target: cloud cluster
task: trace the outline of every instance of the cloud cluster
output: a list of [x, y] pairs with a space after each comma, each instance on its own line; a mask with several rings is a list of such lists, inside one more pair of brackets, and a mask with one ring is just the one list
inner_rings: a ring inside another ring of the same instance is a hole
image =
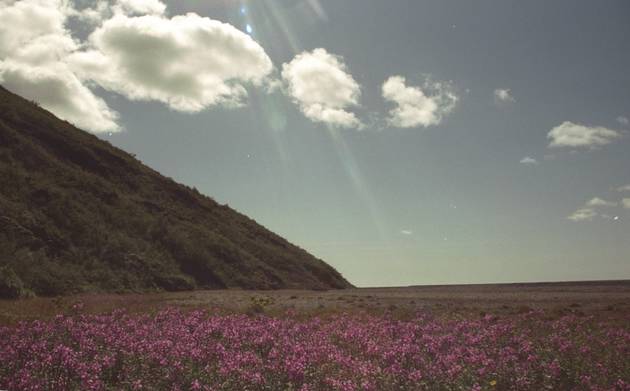
[[515, 102], [515, 98], [511, 95], [511, 90], [509, 89], [505, 89], [497, 88], [499, 89], [495, 89], [493, 94], [494, 96], [495, 103], [499, 104], [506, 103], [513, 103]]
[[[60, 117], [95, 133], [120, 131], [116, 112], [109, 108], [104, 100], [96, 96], [89, 87], [96, 85], [135, 100], [153, 100], [163, 102], [175, 110], [194, 112], [216, 105], [236, 106], [242, 104], [247, 96], [246, 85], [261, 85], [273, 68], [272, 63], [262, 47], [249, 36], [230, 25], [191, 13], [170, 18], [165, 16], [166, 5], [158, 0], [99, 0], [91, 6], [79, 9], [66, 0], [28, 0], [14, 1], [0, 0], [0, 82], [11, 90], [37, 102]], [[78, 41], [65, 26], [72, 17], [94, 28], [86, 42]]]
[[592, 220], [598, 215], [593, 209], [589, 208], [582, 208], [577, 210], [569, 216], [568, 215], [568, 219], [576, 222], [585, 221], [590, 221]]
[[[630, 208], [630, 199], [622, 199], [620, 203], [612, 201], [608, 201], [598, 197], [595, 197], [585, 203], [585, 205], [577, 210], [566, 218], [575, 222], [590, 221], [598, 217], [609, 219], [617, 220], [619, 217], [612, 217], [605, 213], [600, 212], [602, 208], [614, 208], [621, 204], [625, 208]], [[628, 200], [628, 205], [626, 206], [626, 200]]]
[[[92, 88], [99, 87], [134, 100], [162, 102], [173, 110], [195, 112], [217, 105], [232, 107], [246, 103], [248, 86], [263, 87], [268, 91], [281, 89], [292, 99], [308, 119], [334, 127], [362, 129], [365, 125], [352, 110], [360, 107], [361, 87], [349, 72], [343, 58], [320, 48], [298, 54], [289, 62], [282, 65], [280, 81], [273, 77], [274, 67], [265, 50], [248, 35], [231, 25], [192, 13], [168, 17], [165, 3], [159, 0], [0, 0], [0, 82], [12, 91], [35, 101], [58, 116], [94, 133], [119, 131], [118, 115], [104, 100], [93, 93]], [[439, 124], [457, 103], [457, 97], [447, 83], [427, 82], [421, 87], [406, 86], [404, 77], [392, 76], [383, 83], [383, 97], [397, 106], [388, 113], [387, 124], [398, 127], [425, 127]], [[87, 38], [80, 40], [68, 29], [67, 25], [76, 25]], [[317, 10], [318, 1], [310, 1]]]
[[328, 53], [325, 49], [319, 48], [312, 51], [299, 54], [291, 61], [282, 65], [282, 79], [286, 84], [288, 93], [306, 117], [314, 121], [324, 123], [334, 127], [353, 128], [361, 128], [363, 125], [353, 112], [348, 111], [349, 107], [358, 106], [360, 95], [360, 86], [348, 72], [342, 58]]
[[396, 107], [390, 110], [387, 120], [388, 124], [395, 127], [406, 128], [417, 127], [421, 126], [426, 127], [439, 124], [442, 120], [444, 116], [451, 112], [459, 99], [447, 83], [427, 81], [423, 87], [407, 86], [405, 77], [396, 75], [388, 78], [382, 86], [382, 92], [383, 98], [387, 101], [395, 103]]
[[617, 131], [603, 127], [595, 127], [578, 124], [568, 121], [566, 121], [550, 130], [547, 136], [550, 141], [549, 147], [556, 148], [562, 147], [583, 148], [597, 148], [611, 143], [620, 138], [621, 134]]
[[612, 207], [617, 206], [616, 202], [607, 201], [597, 197], [596, 197], [588, 201], [586, 205], [590, 207], [596, 207], [600, 206], [607, 207]]

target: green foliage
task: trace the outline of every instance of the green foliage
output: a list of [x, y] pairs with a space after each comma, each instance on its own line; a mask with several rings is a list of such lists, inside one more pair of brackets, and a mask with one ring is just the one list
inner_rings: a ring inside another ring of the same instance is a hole
[[[349, 287], [349, 283], [330, 266], [230, 208], [219, 204], [195, 190], [178, 184], [143, 165], [132, 156], [50, 114], [0, 87], [0, 265], [14, 272], [3, 284], [13, 287], [19, 286], [38, 295], [53, 295], [97, 291], [182, 290], [200, 288], [253, 288], [262, 289], [285, 288], [324, 289]], [[1, 297], [11, 297], [15, 293], [0, 293]]]

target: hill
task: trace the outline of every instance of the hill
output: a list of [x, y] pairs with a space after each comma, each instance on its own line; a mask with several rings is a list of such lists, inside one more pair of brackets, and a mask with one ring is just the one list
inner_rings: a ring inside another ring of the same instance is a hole
[[0, 297], [16, 297], [35, 294], [45, 296], [85, 292], [104, 292], [236, 288], [259, 289], [293, 288], [308, 289], [346, 288], [352, 286], [332, 267], [241, 214], [184, 185], [179, 184], [144, 165], [131, 155], [88, 133], [78, 129], [34, 104], [0, 87]]

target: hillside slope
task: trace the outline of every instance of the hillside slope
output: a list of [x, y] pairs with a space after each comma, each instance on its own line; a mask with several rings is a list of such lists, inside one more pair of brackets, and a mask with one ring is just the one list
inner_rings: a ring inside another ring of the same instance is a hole
[[94, 291], [185, 290], [199, 288], [253, 288], [260, 289], [293, 288], [316, 289], [343, 288], [352, 286], [333, 268], [243, 215], [191, 189], [159, 174], [128, 154], [58, 118], [34, 104], [0, 87], [0, 298], [27, 294], [52, 295]]

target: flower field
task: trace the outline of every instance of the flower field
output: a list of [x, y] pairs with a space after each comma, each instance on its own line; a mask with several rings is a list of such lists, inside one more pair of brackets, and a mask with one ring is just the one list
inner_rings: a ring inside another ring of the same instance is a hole
[[390, 314], [374, 315], [359, 313], [302, 317], [289, 313], [282, 317], [214, 314], [210, 312], [166, 309], [152, 314], [128, 314], [119, 310], [106, 315], [61, 315], [46, 321], [23, 321], [16, 325], [0, 327], [0, 389], [17, 390], [363, 390], [630, 390], [630, 332], [626, 326], [629, 322], [599, 323], [594, 317], [569, 315], [554, 319], [548, 318], [542, 310], [506, 317], [487, 315], [474, 318], [436, 317], [421, 313], [407, 319], [399, 319]]

